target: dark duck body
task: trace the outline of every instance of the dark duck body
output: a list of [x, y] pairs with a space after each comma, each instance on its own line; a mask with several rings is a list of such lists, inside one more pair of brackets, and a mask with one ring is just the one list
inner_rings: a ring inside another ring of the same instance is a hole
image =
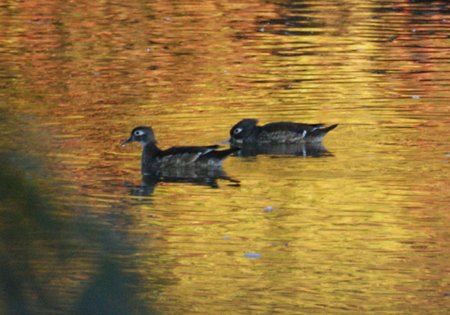
[[327, 133], [337, 127], [337, 124], [326, 126], [322, 124], [309, 124], [290, 122], [276, 122], [267, 124], [259, 127], [256, 119], [243, 119], [231, 128], [230, 133], [230, 142], [232, 145], [251, 144], [264, 144], [275, 143], [284, 144], [307, 143], [319, 143]]
[[181, 168], [197, 168], [220, 169], [222, 160], [239, 149], [235, 148], [231, 148], [224, 150], [215, 150], [219, 148], [219, 145], [203, 146], [185, 146], [173, 147], [166, 150], [162, 150], [158, 148], [152, 128], [148, 127], [135, 127], [132, 131], [130, 136], [122, 145], [135, 141], [140, 142], [143, 148], [141, 162], [141, 173], [144, 175], [149, 175], [157, 173], [163, 170]]

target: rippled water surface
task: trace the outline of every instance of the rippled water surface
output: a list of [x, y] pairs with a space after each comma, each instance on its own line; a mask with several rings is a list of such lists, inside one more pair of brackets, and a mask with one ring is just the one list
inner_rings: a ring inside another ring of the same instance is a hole
[[[6, 1], [0, 5], [0, 112], [1, 212], [3, 292], [0, 296], [0, 308], [9, 314], [22, 309], [29, 313], [59, 314], [75, 310], [80, 313], [245, 314], [448, 314], [450, 305], [449, 249], [450, 7], [446, 1], [393, 0], [307, 1], [112, 1]], [[340, 124], [326, 136], [319, 152], [304, 150], [296, 155], [265, 152], [232, 156], [224, 162], [225, 175], [219, 178], [168, 178], [162, 181], [140, 178], [140, 145], [119, 146], [135, 125], [152, 125], [160, 146], [225, 144], [230, 127], [243, 118], [257, 118], [262, 124], [275, 121]]]

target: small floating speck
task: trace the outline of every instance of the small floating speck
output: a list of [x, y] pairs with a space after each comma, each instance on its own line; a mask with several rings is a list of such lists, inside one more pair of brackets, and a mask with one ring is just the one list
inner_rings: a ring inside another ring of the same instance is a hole
[[244, 255], [244, 257], [251, 259], [257, 259], [261, 258], [261, 254], [256, 252], [246, 252]]
[[398, 35], [392, 35], [388, 37], [387, 41], [391, 42], [397, 39], [398, 37]]
[[419, 95], [412, 95], [411, 98], [414, 99], [419, 99], [422, 97]]
[[259, 30], [260, 32], [264, 32], [265, 30], [264, 26], [263, 28], [262, 26]]
[[232, 238], [230, 236], [226, 235], [223, 237], [223, 240], [229, 240]]
[[266, 207], [261, 211], [264, 212], [272, 212], [273, 211], [273, 207], [272, 206], [268, 206]]

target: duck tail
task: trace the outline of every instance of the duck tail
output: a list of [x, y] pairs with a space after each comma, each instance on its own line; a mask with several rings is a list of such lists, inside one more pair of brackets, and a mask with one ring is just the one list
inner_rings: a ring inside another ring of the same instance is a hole
[[330, 131], [334, 129], [338, 126], [338, 124], [334, 124], [327, 127], [320, 127], [316, 129], [313, 130], [309, 135], [310, 138], [314, 139], [314, 141], [321, 141], [326, 134]]
[[218, 151], [214, 151], [214, 157], [221, 160], [224, 159], [231, 154], [240, 150], [240, 148], [236, 147], [230, 147], [229, 149]]
[[326, 133], [325, 134], [334, 129], [338, 126], [338, 124], [334, 124], [332, 125], [331, 125], [327, 127], [320, 129], [319, 129], [322, 133]]

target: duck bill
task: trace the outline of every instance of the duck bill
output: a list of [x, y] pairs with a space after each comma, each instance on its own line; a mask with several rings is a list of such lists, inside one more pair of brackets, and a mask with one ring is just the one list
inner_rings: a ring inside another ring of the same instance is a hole
[[123, 142], [122, 142], [121, 146], [123, 147], [127, 145], [128, 144], [133, 141], [132, 137], [129, 138]]

